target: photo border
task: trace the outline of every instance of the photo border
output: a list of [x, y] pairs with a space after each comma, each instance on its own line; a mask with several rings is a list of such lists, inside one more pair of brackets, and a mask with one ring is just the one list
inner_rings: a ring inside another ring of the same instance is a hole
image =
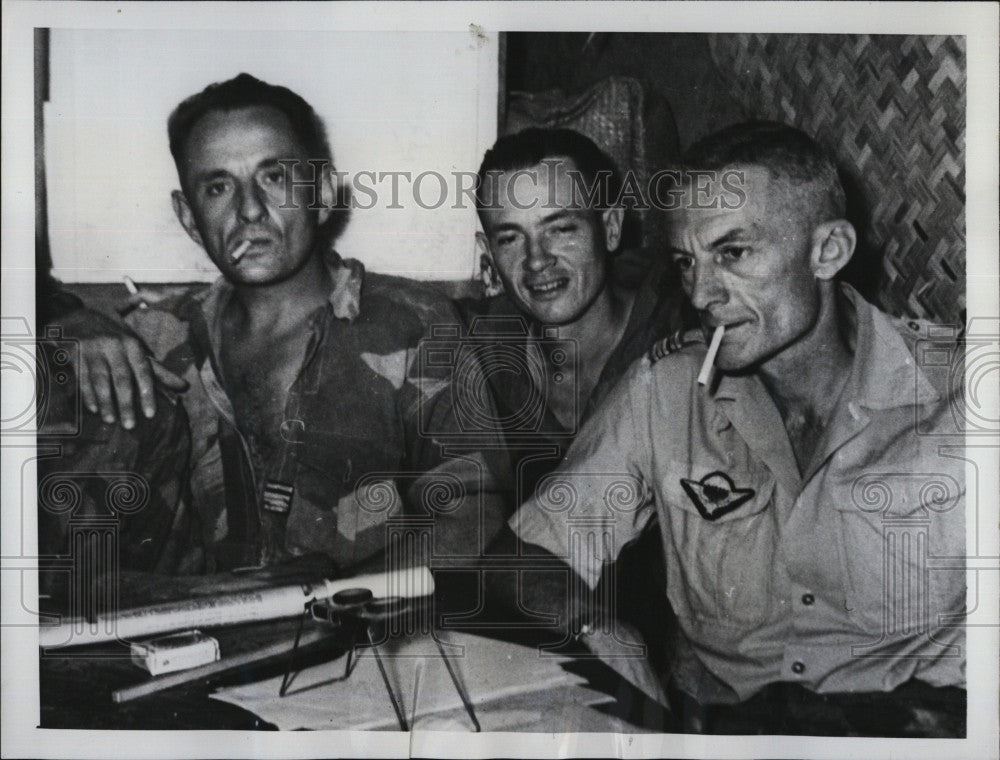
[[[616, 32], [712, 32], [953, 34], [967, 38], [967, 241], [969, 317], [998, 318], [998, 203], [997, 5], [985, 3], [590, 3], [396, 3], [392, 9], [372, 3], [204, 3], [4, 2], [2, 67], [3, 97], [3, 317], [23, 317], [34, 332], [34, 219], [32, 103], [32, 27], [139, 28], [297, 29], [375, 30], [403, 28], [436, 31], [478, 30], [486, 35], [506, 31], [606, 31], [610, 19]], [[735, 737], [635, 734], [460, 734], [446, 733], [177, 731], [169, 733], [140, 731], [90, 731], [38, 729], [37, 633], [34, 628], [2, 625], [3, 756], [64, 757], [287, 757], [337, 755], [472, 757], [522, 756], [713, 757], [984, 757], [998, 752], [998, 627], [996, 623], [968, 628], [968, 737], [962, 740], [823, 738], [792, 736]], [[2, 620], [16, 619], [19, 599], [37, 597], [37, 585], [22, 583], [20, 537], [33, 541], [35, 525], [2, 530]], [[971, 518], [967, 545], [978, 549], [974, 573], [979, 581], [977, 618], [997, 622], [997, 577], [1000, 570], [1000, 548], [996, 531], [977, 536]], [[993, 500], [980, 515], [979, 525], [997, 525], [998, 446], [969, 438], [969, 478], [979, 477], [977, 493]], [[4, 441], [0, 499], [4, 505], [21, 502], [20, 471], [10, 469], [12, 441]], [[5, 420], [19, 402], [5, 392], [2, 401]], [[21, 514], [4, 508], [4, 528]]]

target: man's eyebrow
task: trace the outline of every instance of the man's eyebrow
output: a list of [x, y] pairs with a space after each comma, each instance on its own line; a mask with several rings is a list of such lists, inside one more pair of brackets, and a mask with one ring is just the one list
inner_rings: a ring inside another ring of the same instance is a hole
[[666, 250], [667, 256], [680, 255], [691, 255], [690, 252], [678, 247], [674, 246], [667, 246]]
[[197, 184], [201, 184], [221, 179], [225, 179], [229, 177], [229, 173], [224, 170], [217, 169], [215, 170], [200, 172], [194, 176], [194, 182]]
[[707, 247], [711, 248], [715, 248], [732, 243], [734, 241], [746, 239], [750, 234], [750, 230], [742, 228], [737, 228], [727, 232], [716, 239]]
[[511, 222], [502, 222], [490, 226], [489, 234], [492, 234], [500, 232], [515, 231], [521, 231], [521, 226]]
[[569, 209], [561, 208], [542, 218], [541, 223], [546, 224], [566, 218], [571, 218], [575, 216], [576, 209]]

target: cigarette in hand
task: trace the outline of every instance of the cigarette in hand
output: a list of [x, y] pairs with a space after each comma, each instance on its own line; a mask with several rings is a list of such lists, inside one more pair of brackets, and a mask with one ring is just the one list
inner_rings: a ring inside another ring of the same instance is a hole
[[715, 359], [724, 333], [725, 327], [721, 324], [716, 327], [713, 335], [705, 358], [697, 379], [698, 385], [707, 385], [709, 381], [714, 364]]
[[[125, 286], [128, 292], [131, 296], [135, 296], [139, 294], [139, 291], [134, 281], [129, 276], [125, 275], [122, 279]], [[148, 305], [144, 300], [140, 300], [137, 305], [137, 308], [144, 310], [148, 309]]]
[[252, 244], [250, 240], [244, 240], [230, 255], [230, 259], [231, 263], [236, 264], [245, 254]]

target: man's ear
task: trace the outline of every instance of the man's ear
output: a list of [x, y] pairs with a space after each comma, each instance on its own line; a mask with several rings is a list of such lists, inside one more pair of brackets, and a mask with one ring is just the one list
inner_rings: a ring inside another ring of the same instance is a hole
[[836, 219], [818, 224], [813, 231], [811, 257], [810, 264], [814, 275], [820, 280], [831, 280], [850, 260], [854, 252], [857, 240], [857, 235], [854, 227], [848, 220]]
[[492, 253], [489, 244], [489, 240], [487, 235], [483, 231], [477, 230], [475, 234], [476, 248], [480, 255], [488, 256], [492, 263]]
[[493, 259], [487, 235], [481, 231], [477, 231], [475, 237], [479, 266], [479, 276], [483, 284], [484, 296], [490, 298], [498, 295], [504, 292], [503, 282]]
[[323, 167], [321, 171], [320, 182], [320, 206], [318, 214], [318, 221], [319, 225], [323, 225], [329, 218], [337, 204], [340, 189], [335, 182], [334, 178], [335, 176], [332, 165], [327, 162]]
[[204, 243], [195, 222], [193, 213], [182, 191], [178, 190], [173, 190], [171, 196], [174, 211], [180, 223], [192, 240], [204, 249]]
[[605, 240], [606, 251], [613, 252], [617, 250], [621, 242], [622, 229], [624, 217], [624, 209], [620, 207], [611, 207], [602, 212], [601, 217], [603, 225]]

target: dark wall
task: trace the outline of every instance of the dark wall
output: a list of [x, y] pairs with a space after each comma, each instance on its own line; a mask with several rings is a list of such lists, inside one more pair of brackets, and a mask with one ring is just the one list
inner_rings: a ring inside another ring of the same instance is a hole
[[713, 65], [707, 34], [577, 33], [509, 33], [507, 37], [506, 64], [506, 87], [508, 91], [538, 91], [557, 88], [572, 93], [581, 91], [610, 75], [632, 76], [644, 82], [648, 93], [656, 93], [666, 100], [673, 111], [682, 150], [696, 139], [742, 118], [740, 107]]

